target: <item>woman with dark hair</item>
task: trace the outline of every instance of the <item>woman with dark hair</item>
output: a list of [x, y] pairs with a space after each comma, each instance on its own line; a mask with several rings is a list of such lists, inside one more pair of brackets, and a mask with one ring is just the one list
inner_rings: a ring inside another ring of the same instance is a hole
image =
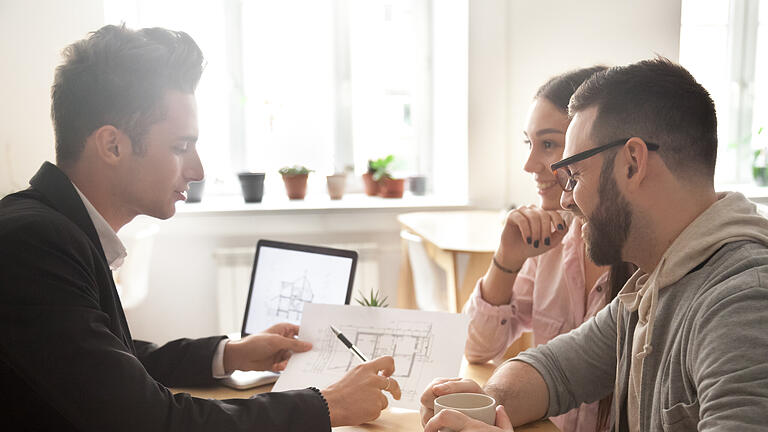
[[[528, 113], [524, 142], [531, 150], [523, 169], [534, 176], [540, 197], [540, 206], [531, 205], [508, 212], [499, 246], [487, 273], [479, 281], [463, 311], [471, 316], [465, 354], [469, 362], [478, 363], [501, 358], [512, 343], [525, 332], [533, 331], [534, 345], [543, 344], [560, 334], [568, 332], [593, 316], [614, 298], [633, 270], [627, 263], [618, 263], [610, 268], [597, 266], [589, 259], [581, 233], [582, 221], [560, 208], [561, 190], [549, 166], [562, 158], [565, 144], [565, 133], [570, 121], [567, 108], [570, 98], [578, 87], [593, 74], [607, 68], [597, 66], [568, 72], [552, 78], [538, 89]], [[610, 406], [608, 397], [605, 402], [584, 405], [565, 414], [551, 419], [563, 432], [589, 432], [606, 429]]]

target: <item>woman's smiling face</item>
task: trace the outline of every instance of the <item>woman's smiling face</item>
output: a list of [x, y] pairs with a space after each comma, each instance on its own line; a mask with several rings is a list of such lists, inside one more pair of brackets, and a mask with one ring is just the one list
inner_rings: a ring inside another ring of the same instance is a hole
[[564, 151], [565, 141], [565, 134], [570, 121], [566, 113], [562, 111], [543, 96], [534, 100], [529, 108], [525, 130], [523, 131], [525, 144], [530, 148], [529, 156], [524, 166], [524, 170], [534, 175], [541, 201], [541, 207], [548, 210], [555, 210], [560, 208], [560, 199], [562, 192], [550, 168], [551, 164], [560, 160]]

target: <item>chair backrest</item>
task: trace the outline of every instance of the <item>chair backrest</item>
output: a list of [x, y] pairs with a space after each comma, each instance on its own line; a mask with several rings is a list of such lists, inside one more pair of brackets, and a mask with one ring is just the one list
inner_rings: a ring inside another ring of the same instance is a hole
[[418, 308], [422, 310], [433, 311], [450, 311], [447, 289], [447, 275], [429, 256], [424, 245], [422, 238], [403, 229], [400, 234], [402, 239], [407, 242], [409, 260], [412, 272], [414, 289], [414, 295]]

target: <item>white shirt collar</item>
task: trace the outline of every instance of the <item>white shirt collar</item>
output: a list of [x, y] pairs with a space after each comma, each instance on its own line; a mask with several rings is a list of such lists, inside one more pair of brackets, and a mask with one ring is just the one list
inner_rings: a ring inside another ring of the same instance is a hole
[[95, 228], [109, 265], [111, 270], [116, 270], [122, 265], [127, 254], [125, 247], [115, 232], [103, 217], [89, 201], [81, 191], [73, 184], [75, 189], [79, 195]]

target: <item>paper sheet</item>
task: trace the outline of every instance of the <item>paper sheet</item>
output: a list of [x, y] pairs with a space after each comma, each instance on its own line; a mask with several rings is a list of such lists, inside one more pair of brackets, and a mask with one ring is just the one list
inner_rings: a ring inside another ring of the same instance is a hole
[[294, 354], [274, 387], [274, 391], [298, 389], [314, 386], [321, 389], [339, 380], [348, 370], [362, 362], [343, 345], [330, 330], [330, 325], [335, 326], [370, 359], [389, 354], [395, 358], [395, 372], [393, 376], [399, 384], [402, 391], [401, 401], [396, 401], [386, 392], [391, 406], [418, 410], [420, 394], [435, 377], [453, 377], [459, 374], [467, 332], [468, 316], [460, 314], [386, 308], [313, 304], [308, 303], [304, 306], [299, 338], [313, 343], [313, 348], [310, 352]]

